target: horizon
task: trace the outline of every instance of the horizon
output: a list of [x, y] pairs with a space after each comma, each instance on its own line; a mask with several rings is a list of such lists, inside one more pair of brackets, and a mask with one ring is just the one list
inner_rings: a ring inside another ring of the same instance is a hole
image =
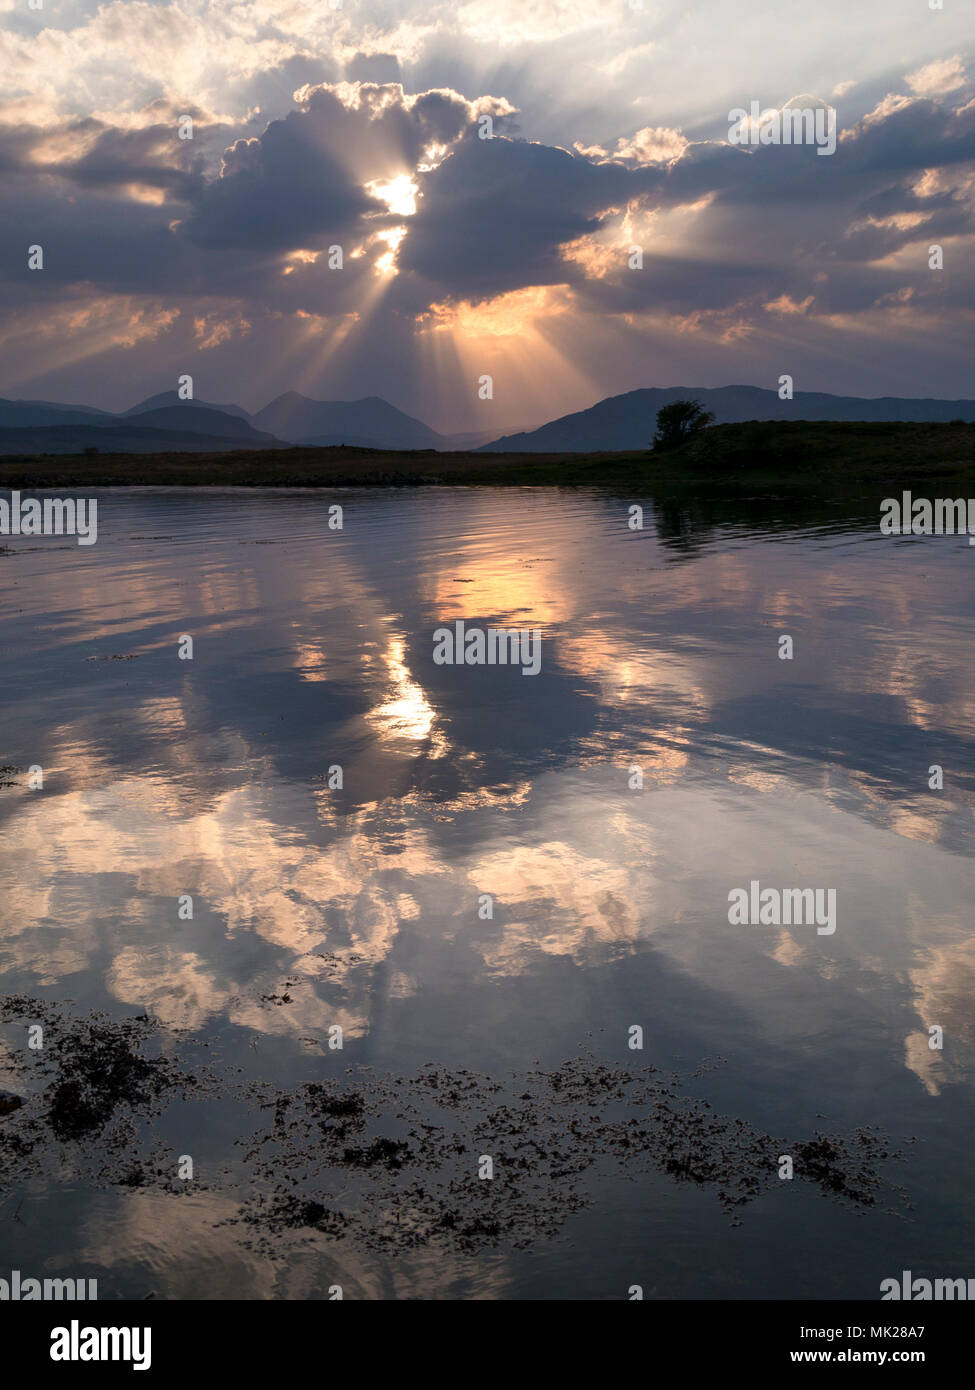
[[[0, 51], [10, 78], [0, 109], [6, 202], [0, 218], [0, 375], [13, 399], [76, 401], [119, 412], [191, 375], [200, 400], [269, 402], [290, 388], [317, 401], [379, 396], [443, 434], [534, 428], [667, 372], [706, 388], [745, 377], [770, 388], [787, 372], [801, 392], [963, 400], [970, 395], [975, 98], [964, 13], [873, 1], [855, 11], [828, 0], [813, 15], [728, 15], [712, 0], [694, 18], [714, 42], [693, 44], [677, 0], [599, 7], [573, 0], [503, 1], [487, 25], [474, 4], [301, 10], [270, 3], [246, 10], [214, 0], [186, 13], [172, 0], [150, 6], [75, 0], [37, 10], [9, 5], [0, 16]], [[757, 127], [728, 120], [750, 108], [783, 128], [792, 114], [835, 112], [835, 147], [760, 142]]]
[[[336, 405], [355, 405], [371, 400], [379, 400], [447, 438], [476, 431], [439, 431], [428, 421], [411, 413], [409, 409], [375, 393], [364, 396], [340, 400], [316, 398], [291, 389], [279, 393], [256, 408], [245, 407], [238, 401], [216, 402], [194, 398], [172, 403], [221, 412], [229, 408], [241, 409], [250, 420], [286, 396], [296, 396], [313, 404]], [[561, 416], [534, 423], [503, 427], [497, 433], [497, 439], [518, 433], [531, 433], [566, 416], [582, 414], [607, 401], [644, 391], [686, 391], [690, 393], [711, 391], [760, 390], [776, 394], [772, 388], [751, 383], [733, 382], [719, 386], [683, 385], [638, 387], [599, 398], [589, 404], [567, 411]], [[32, 405], [99, 411], [114, 419], [119, 418], [160, 396], [177, 395], [176, 387], [143, 398], [117, 410], [94, 407], [90, 401], [56, 401], [48, 399], [7, 397], [0, 393], [0, 402], [18, 405]], [[861, 399], [865, 401], [890, 400], [928, 400], [962, 404], [975, 402], [975, 397], [903, 396], [858, 396], [837, 392], [808, 392], [804, 395], [833, 396], [841, 400]], [[20, 430], [40, 427], [12, 426]]]

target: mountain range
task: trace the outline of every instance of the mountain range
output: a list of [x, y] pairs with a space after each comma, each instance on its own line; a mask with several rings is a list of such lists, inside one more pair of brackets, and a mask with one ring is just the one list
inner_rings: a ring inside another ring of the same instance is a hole
[[0, 454], [74, 454], [89, 450], [107, 453], [191, 452], [342, 445], [391, 450], [522, 452], [585, 452], [647, 449], [659, 408], [678, 399], [696, 399], [713, 412], [718, 423], [762, 420], [947, 422], [956, 419], [975, 421], [975, 400], [846, 397], [821, 393], [798, 393], [792, 401], [782, 401], [775, 390], [740, 385], [717, 388], [681, 387], [640, 389], [605, 399], [585, 410], [560, 417], [534, 430], [498, 436], [487, 430], [445, 436], [375, 395], [355, 401], [315, 401], [296, 392], [283, 393], [253, 415], [237, 405], [180, 400], [177, 391], [162, 392], [120, 413], [47, 401], [0, 399]]
[[349, 445], [387, 450], [470, 450], [489, 442], [498, 431], [483, 430], [445, 436], [374, 395], [355, 401], [317, 401], [294, 392], [285, 392], [253, 415], [237, 405], [181, 400], [175, 390], [157, 394], [117, 414], [89, 406], [34, 400], [0, 400], [0, 455], [28, 453], [78, 453], [90, 448], [107, 453], [140, 453]]

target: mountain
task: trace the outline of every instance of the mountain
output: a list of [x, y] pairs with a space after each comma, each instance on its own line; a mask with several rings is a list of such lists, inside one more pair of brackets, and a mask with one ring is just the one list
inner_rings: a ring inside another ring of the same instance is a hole
[[214, 404], [209, 402], [194, 400], [187, 401], [180, 398], [178, 391], [172, 390], [156, 394], [120, 413], [124, 418], [155, 411], [167, 407], [184, 407], [217, 411], [250, 421], [251, 417], [248, 411], [235, 404]]
[[313, 446], [345, 444], [392, 449], [444, 449], [446, 441], [443, 436], [380, 398], [373, 396], [354, 401], [315, 401], [295, 392], [287, 392], [272, 401], [250, 418], [255, 426], [291, 443]]
[[[150, 435], [159, 436], [154, 447], [161, 451], [203, 448], [258, 447], [349, 445], [388, 449], [443, 449], [449, 447], [448, 439], [376, 396], [354, 401], [316, 401], [292, 391], [278, 397], [253, 416], [237, 405], [218, 406], [202, 401], [182, 401], [174, 390], [159, 393], [118, 414], [48, 402], [0, 401], [0, 453], [41, 452], [71, 453], [94, 446], [105, 452], [148, 452], [151, 445]], [[201, 445], [189, 442], [197, 437], [207, 441]]]
[[182, 402], [157, 409], [142, 410], [129, 415], [125, 426], [114, 422], [109, 428], [116, 429], [134, 426], [195, 433], [237, 439], [255, 444], [280, 445], [281, 441], [271, 434], [257, 430], [246, 419], [226, 413], [222, 408], [208, 407], [196, 402]]
[[21, 454], [79, 454], [90, 447], [104, 454], [124, 453], [207, 452], [267, 448], [279, 443], [270, 436], [252, 430], [249, 437], [228, 437], [186, 429], [160, 428], [124, 423], [114, 423], [108, 427], [85, 425], [62, 425], [27, 428], [0, 428], [0, 455]]
[[37, 426], [80, 424], [88, 423], [94, 420], [109, 420], [113, 418], [110, 414], [92, 407], [59, 404], [45, 401], [0, 399], [0, 428], [31, 428]]
[[777, 391], [748, 386], [731, 386], [719, 388], [682, 387], [640, 389], [602, 400], [589, 409], [561, 417], [533, 431], [508, 435], [480, 447], [482, 452], [578, 452], [647, 449], [654, 433], [657, 412], [665, 405], [681, 399], [696, 399], [715, 414], [717, 423], [738, 423], [751, 420], [882, 421], [947, 422], [957, 418], [975, 422], [975, 400], [959, 400], [845, 397], [823, 393], [797, 392], [793, 401], [780, 400]]

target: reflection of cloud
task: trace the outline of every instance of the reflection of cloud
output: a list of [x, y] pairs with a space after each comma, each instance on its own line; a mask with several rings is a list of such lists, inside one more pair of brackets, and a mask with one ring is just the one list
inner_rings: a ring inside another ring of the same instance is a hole
[[709, 701], [703, 684], [705, 660], [693, 661], [662, 646], [654, 650], [641, 639], [638, 643], [620, 631], [588, 626], [559, 639], [559, 659], [566, 667], [588, 677], [598, 685], [602, 700], [613, 705], [631, 698], [651, 696], [659, 702], [662, 691], [669, 701], [675, 692], [699, 719], [708, 713]]
[[[131, 1290], [130, 1297], [173, 1299], [260, 1299], [323, 1300], [332, 1284], [341, 1286], [345, 1299], [410, 1299], [420, 1287], [443, 1289], [451, 1274], [469, 1298], [503, 1298], [510, 1282], [508, 1255], [484, 1251], [472, 1269], [469, 1258], [453, 1268], [444, 1250], [404, 1249], [393, 1262], [377, 1263], [374, 1255], [345, 1240], [336, 1248], [334, 1239], [305, 1229], [302, 1243], [272, 1257], [256, 1251], [240, 1239], [238, 1201], [214, 1191], [191, 1191], [177, 1195], [142, 1190], [127, 1192], [123, 1197], [98, 1195], [89, 1198], [78, 1250], [48, 1262], [50, 1270], [80, 1267], [99, 1280], [101, 1298], [120, 1286]], [[58, 1248], [52, 1232], [52, 1249]]]
[[109, 1277], [98, 1274], [103, 1289], [113, 1286], [115, 1272], [133, 1287], [145, 1289], [141, 1297], [218, 1298], [255, 1298], [269, 1295], [276, 1277], [271, 1262], [248, 1251], [240, 1242], [231, 1226], [219, 1224], [235, 1216], [238, 1208], [232, 1199], [215, 1194], [190, 1192], [177, 1196], [146, 1192], [129, 1193], [123, 1201], [96, 1198], [92, 1204], [79, 1250], [72, 1258], [90, 1267], [106, 1269]]
[[[905, 1040], [905, 1061], [932, 1096], [938, 1094], [944, 1085], [964, 1080], [968, 1074], [968, 1065], [962, 1061], [962, 1054], [975, 1046], [975, 936], [928, 949], [926, 963], [909, 973], [915, 994], [914, 1006], [923, 1024], [923, 1031], [909, 1035]], [[927, 1028], [939, 1025], [944, 1031], [943, 1050], [930, 1049]], [[945, 930], [939, 923], [937, 930]]]
[[304, 681], [319, 683], [324, 682], [328, 679], [325, 654], [321, 646], [308, 642], [299, 642], [296, 646], [296, 657], [295, 668]]
[[504, 928], [502, 941], [484, 952], [489, 964], [506, 973], [517, 969], [527, 956], [539, 953], [580, 957], [592, 944], [628, 944], [636, 940], [640, 930], [634, 895], [634, 879], [629, 869], [586, 854], [564, 842], [550, 841], [535, 847], [514, 845], [479, 859], [468, 872], [477, 893], [489, 893], [512, 914], [530, 914], [531, 921], [519, 920]]
[[346, 1039], [365, 1036], [368, 1031], [368, 1020], [362, 1013], [354, 1013], [345, 1008], [333, 1005], [306, 989], [289, 984], [290, 1001], [279, 1007], [251, 999], [235, 999], [227, 1011], [227, 1018], [234, 1024], [261, 1034], [294, 1037], [312, 1036], [319, 1046], [324, 1046], [328, 1036], [328, 1029], [334, 1025], [340, 1026]]
[[785, 966], [792, 967], [802, 964], [806, 953], [801, 943], [788, 931], [782, 931], [776, 948], [771, 952], [772, 958]]
[[142, 1006], [169, 1027], [196, 1029], [225, 1007], [231, 991], [219, 988], [213, 975], [194, 953], [163, 943], [125, 947], [115, 956], [106, 978], [108, 988], [115, 998], [130, 1004]]
[[[390, 953], [400, 920], [416, 920], [422, 890], [407, 891], [408, 883], [444, 872], [420, 828], [406, 828], [392, 845], [384, 834], [382, 807], [345, 819], [346, 832], [325, 848], [296, 840], [288, 827], [278, 827], [266, 814], [259, 789], [253, 786], [215, 796], [207, 809], [178, 814], [164, 782], [150, 778], [129, 778], [98, 792], [71, 792], [30, 803], [30, 812], [7, 824], [7, 848], [14, 864], [32, 862], [33, 875], [14, 874], [5, 886], [5, 898], [13, 912], [4, 935], [4, 953], [9, 967], [34, 972], [48, 985], [90, 966], [104, 950], [103, 933], [115, 944], [114, 929], [100, 927], [107, 883], [112, 914], [125, 913], [124, 945], [115, 952], [106, 977], [110, 991], [124, 1002], [147, 1006], [167, 1023], [193, 1027], [224, 1011], [241, 1024], [267, 1032], [314, 1030], [338, 1021], [350, 1032], [364, 1031], [362, 1012], [339, 1010], [314, 996], [310, 988], [296, 988], [292, 1005], [271, 1011], [235, 998], [242, 985], [227, 977], [222, 958], [206, 959], [207, 934], [199, 923], [206, 910], [222, 917], [227, 935], [252, 934], [284, 952], [311, 982], [315, 974], [314, 953], [327, 949], [332, 963], [327, 982], [339, 985], [364, 976]], [[195, 920], [193, 949], [152, 939], [176, 916], [176, 899], [186, 892], [194, 895]], [[118, 876], [126, 883], [120, 906]]]
[[653, 648], [620, 630], [576, 626], [573, 632], [560, 636], [556, 653], [561, 666], [582, 676], [598, 691], [601, 708], [611, 708], [622, 725], [607, 748], [607, 734], [602, 728], [581, 744], [585, 760], [604, 760], [608, 750], [625, 775], [630, 767], [639, 767], [645, 777], [660, 781], [675, 781], [688, 768], [696, 730], [706, 723], [710, 715], [709, 675], [706, 658], [676, 653], [664, 645]]
[[[602, 961], [652, 942], [655, 951], [742, 1010], [760, 1027], [807, 1036], [822, 1024], [822, 993], [783, 988], [756, 996], [756, 980], [767, 967], [825, 984], [852, 967], [907, 981], [920, 1020], [945, 1026], [951, 1063], [908, 1040], [905, 1060], [930, 1089], [965, 1074], [958, 1053], [972, 1042], [975, 952], [951, 908], [961, 898], [966, 865], [935, 845], [899, 839], [806, 792], [727, 781], [665, 783], [635, 794], [604, 770], [551, 773], [492, 797], [467, 794], [442, 803], [419, 796], [379, 801], [330, 820], [327, 844], [308, 843], [288, 821], [275, 821], [269, 791], [256, 783], [213, 796], [205, 808], [181, 809], [164, 781], [131, 777], [103, 789], [35, 799], [7, 824], [6, 846], [13, 866], [32, 864], [35, 889], [19, 871], [3, 885], [15, 914], [4, 940], [4, 964], [55, 983], [108, 957], [106, 984], [113, 997], [191, 1029], [219, 1016], [263, 1034], [322, 1037], [337, 1022], [349, 1036], [363, 1036], [373, 1023], [378, 966], [385, 999], [422, 995], [424, 975], [393, 957], [403, 932], [451, 941], [456, 926], [494, 974], [517, 975], [547, 957]], [[838, 935], [823, 941], [810, 931], [731, 930], [726, 920], [727, 892], [754, 875], [778, 885], [838, 884], [841, 913]], [[476, 815], [476, 842], [467, 855], [442, 849], [434, 836], [438, 820], [454, 821]], [[481, 891], [495, 896], [495, 921], [472, 923], [473, 902]], [[176, 898], [186, 891], [195, 895], [195, 921], [176, 925]], [[904, 885], [926, 884], [924, 904], [905, 894]]]

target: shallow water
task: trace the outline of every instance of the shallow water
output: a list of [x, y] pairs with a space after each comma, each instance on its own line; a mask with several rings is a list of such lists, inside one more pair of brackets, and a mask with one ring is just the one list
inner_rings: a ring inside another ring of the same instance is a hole
[[[514, 1087], [588, 1049], [594, 1062], [680, 1073], [683, 1095], [768, 1137], [769, 1146], [867, 1127], [890, 1136], [890, 1194], [873, 1204], [836, 1202], [810, 1181], [774, 1181], [730, 1219], [713, 1184], [623, 1161], [597, 1162], [584, 1174], [585, 1202], [569, 1204], [557, 1179], [540, 1203], [554, 1220], [530, 1239], [370, 1244], [317, 1231], [250, 1242], [240, 1236], [241, 1136], [256, 1110], [220, 1086], [155, 1118], [153, 1134], [169, 1155], [193, 1155], [197, 1181], [142, 1189], [103, 1179], [69, 1152], [42, 1171], [7, 1163], [0, 1188], [6, 1271], [98, 1277], [100, 1297], [322, 1297], [337, 1282], [348, 1297], [623, 1298], [638, 1283], [648, 1298], [876, 1297], [885, 1276], [971, 1276], [974, 1015], [975, 555], [962, 537], [895, 538], [829, 517], [796, 527], [756, 514], [713, 524], [696, 506], [628, 530], [628, 500], [589, 492], [421, 488], [338, 492], [100, 489], [98, 544], [14, 537], [0, 560], [4, 788], [0, 789], [3, 993], [158, 1022], [164, 1054], [188, 1047], [242, 1086], [413, 1074], [426, 1063], [469, 1069]], [[433, 630], [455, 621], [542, 630], [541, 670], [434, 664]], [[837, 929], [729, 923], [728, 893], [757, 879], [764, 886], [835, 889]], [[2, 1027], [0, 1088], [38, 1094], [22, 1018]], [[514, 1198], [478, 1179], [473, 1149], [457, 1159], [482, 1208]], [[929, 789], [931, 765], [944, 766], [944, 790]], [[779, 659], [780, 635], [794, 638], [794, 659]], [[193, 636], [193, 660], [177, 656], [182, 636]], [[344, 508], [343, 530], [328, 528], [333, 505]], [[43, 788], [28, 787], [30, 766], [43, 767]]]

